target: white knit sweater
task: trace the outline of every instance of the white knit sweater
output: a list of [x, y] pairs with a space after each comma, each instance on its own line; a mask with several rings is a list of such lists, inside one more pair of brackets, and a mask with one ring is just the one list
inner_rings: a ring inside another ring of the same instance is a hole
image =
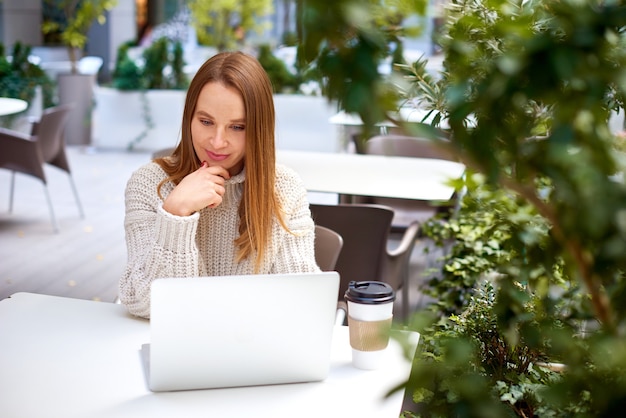
[[[157, 193], [157, 186], [167, 175], [158, 164], [152, 162], [143, 166], [133, 173], [127, 184], [125, 195], [126, 210], [125, 229], [128, 254], [127, 266], [119, 284], [119, 298], [132, 314], [148, 318], [150, 314], [150, 287], [153, 280], [166, 277], [188, 277], [254, 274], [254, 256], [236, 263], [237, 248], [234, 242], [238, 235], [239, 220], [238, 209], [242, 194], [245, 171], [227, 180], [222, 203], [215, 209], [206, 208], [187, 217], [179, 217], [166, 212]], [[314, 244], [314, 225], [309, 208], [306, 191], [301, 180], [293, 170], [281, 165], [276, 165], [276, 191], [284, 212], [284, 219], [291, 233], [286, 231], [275, 221], [269, 243], [259, 273], [312, 272], [320, 271], [315, 261]], [[172, 191], [174, 184], [166, 183], [161, 191], [164, 198]]]

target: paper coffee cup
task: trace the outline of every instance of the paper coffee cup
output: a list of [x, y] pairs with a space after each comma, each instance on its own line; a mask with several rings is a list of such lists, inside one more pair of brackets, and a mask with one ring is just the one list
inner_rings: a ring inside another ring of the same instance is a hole
[[345, 297], [348, 307], [348, 322], [352, 352], [352, 362], [354, 366], [361, 369], [372, 370], [379, 367], [383, 359], [389, 340], [389, 335], [393, 314], [393, 302], [395, 298], [395, 292], [387, 283], [374, 281], [358, 282], [349, 282]]

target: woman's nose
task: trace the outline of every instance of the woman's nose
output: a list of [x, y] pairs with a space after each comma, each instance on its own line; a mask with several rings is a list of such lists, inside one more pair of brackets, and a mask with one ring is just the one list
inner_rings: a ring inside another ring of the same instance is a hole
[[215, 134], [211, 140], [212, 144], [215, 149], [218, 149], [223, 147], [227, 145], [227, 136], [225, 130], [225, 129], [218, 128], [215, 130]]

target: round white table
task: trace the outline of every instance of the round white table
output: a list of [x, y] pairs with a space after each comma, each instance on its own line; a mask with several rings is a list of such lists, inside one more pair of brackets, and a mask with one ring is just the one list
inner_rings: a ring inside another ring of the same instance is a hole
[[19, 99], [14, 98], [0, 97], [0, 116], [8, 115], [18, 113], [23, 111], [27, 109], [28, 105], [26, 101]]

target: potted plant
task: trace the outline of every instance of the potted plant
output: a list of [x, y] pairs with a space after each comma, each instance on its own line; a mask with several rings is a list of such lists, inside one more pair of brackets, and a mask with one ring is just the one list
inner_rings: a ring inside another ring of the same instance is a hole
[[[161, 35], [151, 45], [138, 50], [131, 41], [119, 47], [112, 83], [107, 86], [98, 86], [95, 91], [96, 107], [94, 114], [94, 146], [102, 148], [121, 148], [152, 151], [175, 146], [179, 136], [186, 89], [189, 81], [185, 72], [184, 53], [181, 42]], [[333, 128], [327, 121], [336, 111], [321, 95], [292, 94], [304, 76], [288, 72], [284, 62], [272, 55], [269, 45], [264, 44], [259, 47], [258, 58], [268, 73], [275, 90], [274, 101], [277, 117], [277, 142], [280, 147], [291, 149], [299, 147], [321, 151], [334, 151], [338, 149]], [[328, 134], [320, 136], [317, 132], [322, 125], [328, 126]], [[306, 139], [295, 140], [307, 135]], [[306, 126], [314, 128], [309, 131]], [[298, 131], [297, 136], [292, 133]]]
[[115, 148], [155, 150], [174, 146], [178, 139], [186, 91], [189, 81], [184, 71], [183, 49], [180, 42], [161, 37], [144, 49], [140, 59], [132, 59], [128, 51], [134, 43], [129, 42], [121, 45], [118, 49], [117, 59], [112, 81], [110, 86], [98, 86], [95, 91], [96, 112], [94, 114], [94, 145], [101, 148]]
[[[0, 96], [16, 98], [24, 100], [29, 104], [27, 110], [21, 113], [2, 117], [2, 126], [14, 129], [21, 130], [19, 121], [23, 119], [23, 114], [37, 116], [41, 113], [43, 107], [53, 106], [54, 84], [39, 65], [29, 59], [31, 47], [17, 42], [13, 46], [11, 54], [5, 55], [4, 45], [0, 44]], [[27, 120], [25, 130], [29, 132], [30, 124]]]
[[70, 102], [76, 104], [68, 120], [66, 131], [66, 140], [68, 144], [81, 144], [86, 145], [91, 143], [91, 115], [93, 96], [94, 74], [78, 74], [78, 61], [81, 57], [85, 46], [88, 40], [87, 33], [95, 21], [102, 25], [105, 21], [107, 12], [117, 5], [117, 0], [47, 0], [51, 8], [58, 11], [59, 15], [57, 19], [45, 19], [42, 24], [42, 32], [47, 35], [55, 35], [59, 42], [66, 46], [71, 69], [69, 74], [58, 73], [57, 79], [58, 97], [61, 104]]
[[[493, 294], [479, 293], [479, 277], [471, 274], [474, 264], [455, 258], [457, 274], [466, 274], [464, 287], [475, 301], [491, 298], [493, 302], [482, 306], [460, 305], [461, 315], [482, 312], [498, 334], [491, 334], [463, 321], [422, 345], [423, 353], [416, 361], [416, 372], [409, 383], [421, 416], [481, 417], [514, 415], [527, 416], [528, 409], [516, 408], [529, 399], [501, 379], [480, 360], [481, 348], [538, 350], [542, 355], [523, 366], [504, 369], [522, 379], [525, 373], [544, 368], [544, 363], [563, 362], [564, 369], [529, 387], [542, 402], [532, 416], [612, 416], [618, 414], [626, 394], [624, 351], [626, 316], [624, 308], [626, 240], [621, 220], [626, 200], [626, 187], [618, 180], [624, 173], [615, 149], [616, 138], [607, 126], [611, 111], [622, 106], [625, 92], [621, 83], [626, 61], [623, 6], [611, 3], [482, 0], [452, 2], [446, 10], [441, 47], [444, 58], [444, 81], [432, 85], [439, 88], [450, 130], [449, 141], [436, 143], [453, 151], [471, 171], [481, 173], [488, 188], [507, 191], [517, 203], [505, 212], [479, 199], [492, 234], [500, 233], [502, 215], [511, 220], [505, 241], [496, 236], [476, 244], [476, 248], [500, 254], [502, 241], [508, 243], [507, 256], [490, 265], [489, 281], [493, 284]], [[355, 21], [353, 16], [369, 16], [370, 9], [347, 13], [344, 2], [309, 1], [304, 23], [303, 49], [309, 59], [318, 59], [323, 45], [329, 47], [333, 65], [319, 67], [328, 81], [326, 93], [347, 101], [354, 91], [369, 99], [353, 103], [354, 109], [377, 117], [361, 118], [369, 125], [395, 111], [407, 86], [407, 79], [398, 78], [396, 83], [385, 83], [380, 77], [348, 78], [337, 70], [352, 65], [351, 72], [376, 73], [370, 40], [382, 35], [380, 28]], [[434, 127], [401, 125], [408, 133], [437, 136]], [[426, 327], [418, 315], [411, 326], [432, 338], [433, 322]], [[346, 40], [320, 28], [342, 28], [355, 35]], [[341, 51], [358, 49], [364, 56], [357, 64]], [[459, 230], [459, 242], [477, 232], [470, 225]], [[469, 339], [483, 335], [500, 339], [507, 344], [488, 344], [488, 338]], [[497, 353], [486, 351], [489, 362], [497, 357]], [[468, 128], [466, 120], [474, 116], [476, 124]], [[434, 319], [447, 321], [453, 318], [447, 314]], [[486, 258], [473, 257], [477, 263]]]
[[78, 73], [77, 63], [81, 56], [88, 39], [87, 35], [94, 22], [104, 24], [106, 17], [106, 12], [114, 8], [117, 4], [117, 0], [47, 0], [51, 6], [61, 11], [62, 20], [44, 20], [41, 29], [44, 34], [57, 34], [59, 42], [67, 47], [68, 56], [71, 63], [71, 73], [75, 74]]

